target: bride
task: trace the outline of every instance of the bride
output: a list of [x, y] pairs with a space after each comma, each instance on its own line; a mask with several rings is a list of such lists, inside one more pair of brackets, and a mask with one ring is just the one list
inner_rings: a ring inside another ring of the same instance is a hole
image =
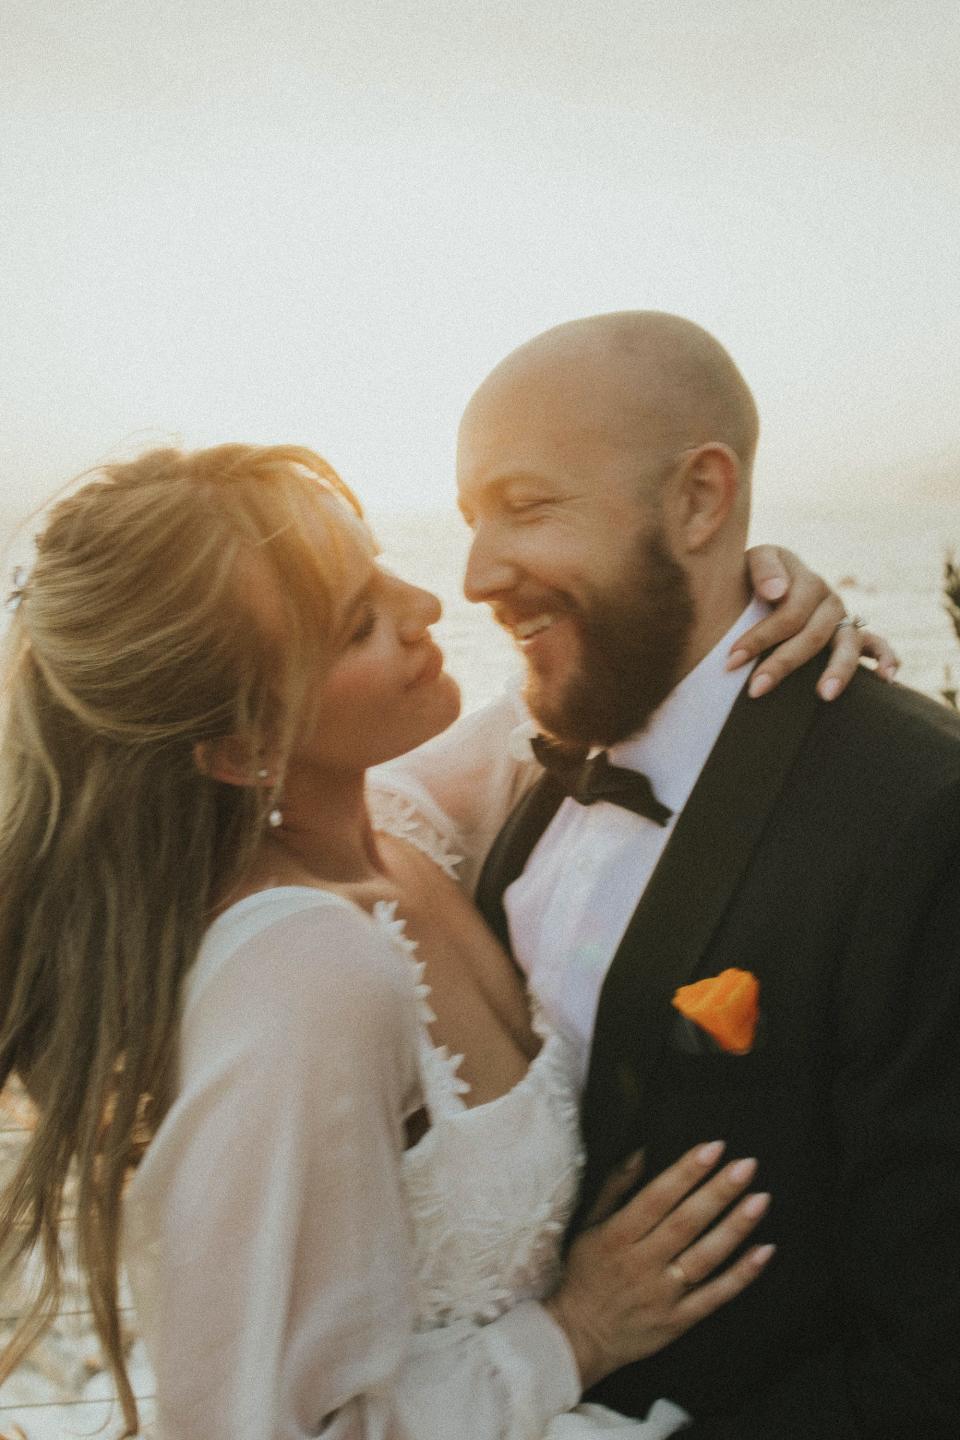
[[0, 1366], [7, 1374], [56, 1309], [61, 1279], [60, 1214], [69, 1167], [76, 1166], [78, 1247], [100, 1338], [117, 1376], [129, 1434], [138, 1426], [124, 1369], [117, 1306], [119, 1261], [125, 1260], [156, 1385], [164, 1440], [283, 1440], [322, 1434], [332, 1440], [590, 1440], [611, 1430], [649, 1440], [683, 1427], [684, 1412], [664, 1401], [641, 1423], [580, 1402], [581, 1390], [622, 1364], [653, 1353], [753, 1282], [771, 1253], [746, 1243], [769, 1198], [750, 1191], [753, 1162], [726, 1156], [714, 1136], [642, 1189], [639, 1157], [611, 1180], [600, 1209], [561, 1262], [561, 1241], [578, 1186], [579, 1149], [574, 1078], [564, 1040], [531, 1014], [518, 977], [451, 876], [454, 858], [425, 826], [412, 834], [387, 804], [376, 834], [365, 802], [364, 771], [433, 737], [457, 716], [458, 693], [429, 634], [439, 602], [381, 569], [355, 499], [320, 457], [302, 448], [229, 445], [188, 455], [166, 449], [108, 469], [53, 510], [32, 572], [15, 593], [5, 694], [0, 862], [0, 1084], [17, 1071], [40, 1107], [36, 1133], [0, 1204], [0, 1255], [8, 1265], [41, 1244], [42, 1292]]

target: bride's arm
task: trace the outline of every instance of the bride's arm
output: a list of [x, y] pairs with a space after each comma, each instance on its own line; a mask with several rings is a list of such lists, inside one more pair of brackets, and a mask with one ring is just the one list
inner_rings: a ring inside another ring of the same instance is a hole
[[[181, 1036], [182, 1089], [142, 1162], [130, 1192], [130, 1268], [140, 1323], [157, 1380], [159, 1430], [170, 1440], [284, 1440], [316, 1435], [323, 1418], [347, 1404], [361, 1416], [353, 1433], [385, 1438], [391, 1432], [378, 1400], [403, 1356], [413, 1319], [405, 1210], [398, 1177], [404, 1108], [417, 1102], [416, 1022], [407, 972], [361, 912], [333, 903], [300, 910], [265, 928], [228, 957], [187, 1006]], [[138, 1290], [140, 1265], [154, 1280]]]
[[[538, 1304], [523, 1304], [490, 1326], [445, 1330], [440, 1347], [414, 1334], [414, 1278], [410, 1270], [411, 1237], [400, 1177], [404, 1114], [420, 1105], [414, 987], [408, 966], [362, 912], [334, 905], [308, 909], [272, 925], [235, 953], [187, 1008], [183, 1030], [184, 1088], [147, 1153], [130, 1195], [135, 1299], [150, 1298], [139, 1317], [157, 1381], [159, 1427], [167, 1440], [287, 1440], [321, 1434], [332, 1440], [446, 1440], [452, 1416], [462, 1440], [514, 1440], [542, 1433], [551, 1417], [574, 1406], [581, 1392], [573, 1355], [561, 1329]], [[155, 1266], [153, 1285], [136, 1287], [139, 1264]], [[137, 1236], [155, 1255], [136, 1253]]]
[[448, 730], [411, 752], [368, 773], [368, 788], [374, 825], [402, 838], [405, 828], [417, 831], [411, 838], [442, 864], [443, 854], [457, 858], [456, 877], [471, 895], [483, 861], [504, 821], [523, 793], [542, 773], [529, 748], [528, 738], [535, 730], [520, 696], [520, 683], [517, 679], [495, 701], [459, 719]]

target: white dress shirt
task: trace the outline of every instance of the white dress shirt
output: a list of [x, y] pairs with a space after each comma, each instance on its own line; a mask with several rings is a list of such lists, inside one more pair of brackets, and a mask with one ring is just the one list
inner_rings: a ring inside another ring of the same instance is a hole
[[617, 947], [708, 757], [749, 674], [749, 666], [730, 673], [724, 667], [733, 642], [768, 613], [768, 608], [755, 599], [708, 655], [675, 687], [640, 734], [609, 748], [610, 763], [646, 773], [658, 798], [674, 812], [665, 827], [612, 803], [599, 802], [587, 807], [566, 798], [534, 849], [522, 874], [503, 895], [513, 950], [549, 1023], [567, 1033], [580, 1047], [584, 1076], [601, 987]]

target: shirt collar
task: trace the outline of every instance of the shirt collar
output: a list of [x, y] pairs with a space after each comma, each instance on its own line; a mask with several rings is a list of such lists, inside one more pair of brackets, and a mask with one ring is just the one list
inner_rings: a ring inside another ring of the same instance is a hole
[[684, 806], [732, 708], [752, 669], [748, 665], [729, 673], [724, 666], [734, 641], [769, 614], [769, 607], [755, 598], [711, 651], [675, 687], [651, 717], [644, 731], [609, 748], [610, 762], [646, 773], [658, 798], [677, 814]]

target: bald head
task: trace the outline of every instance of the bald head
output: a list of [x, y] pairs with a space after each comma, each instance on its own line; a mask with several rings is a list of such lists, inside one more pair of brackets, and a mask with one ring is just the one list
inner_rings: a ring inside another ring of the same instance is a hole
[[531, 415], [549, 410], [564, 415], [567, 430], [603, 438], [606, 444], [636, 458], [643, 472], [659, 473], [682, 451], [714, 442], [727, 446], [739, 459], [743, 487], [748, 486], [758, 433], [757, 411], [751, 392], [725, 348], [702, 328], [681, 317], [654, 311], [626, 311], [590, 317], [563, 324], [547, 331], [512, 352], [485, 380], [467, 410], [468, 421], [472, 410], [507, 392], [521, 396]]

